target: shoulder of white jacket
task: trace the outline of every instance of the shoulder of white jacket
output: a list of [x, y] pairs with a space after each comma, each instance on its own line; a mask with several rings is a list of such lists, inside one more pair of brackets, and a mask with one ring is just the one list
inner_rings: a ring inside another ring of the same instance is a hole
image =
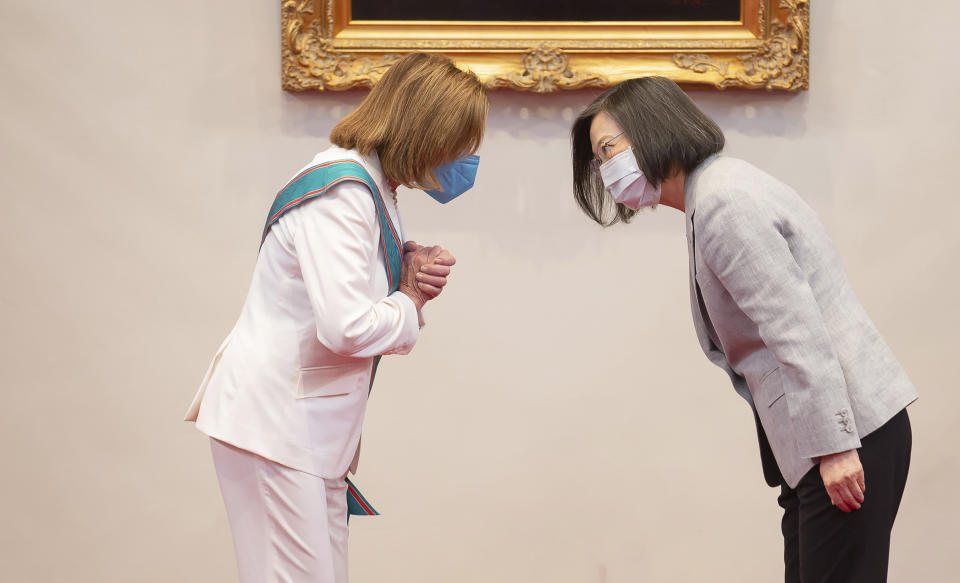
[[303, 173], [307, 170], [319, 164], [339, 159], [351, 159], [356, 161], [362, 163], [362, 157], [355, 151], [333, 146], [316, 154], [312, 160], [297, 171], [290, 179], [290, 181]]
[[363, 157], [357, 151], [350, 149], [346, 149], [336, 146], [332, 146], [316, 154], [307, 167], [340, 159], [348, 159], [363, 163]]
[[381, 190], [385, 188], [386, 182], [378, 156], [375, 152], [365, 156], [352, 149], [346, 149], [336, 146], [331, 147], [316, 154], [315, 158], [304, 169], [330, 161], [348, 159], [358, 162], [370, 175]]
[[349, 181], [343, 181], [329, 188], [325, 195], [308, 200], [287, 212], [284, 216], [298, 221], [315, 219], [322, 216], [334, 217], [341, 220], [351, 217], [355, 220], [361, 221], [372, 231], [379, 227], [375, 204], [368, 188], [359, 182]]

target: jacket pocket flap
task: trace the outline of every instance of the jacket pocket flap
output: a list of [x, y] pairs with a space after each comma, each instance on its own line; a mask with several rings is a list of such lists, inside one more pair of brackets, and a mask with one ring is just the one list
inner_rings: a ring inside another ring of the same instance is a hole
[[357, 364], [351, 363], [320, 366], [304, 368], [300, 370], [296, 398], [321, 397], [326, 397], [346, 394], [357, 390], [363, 387], [364, 380], [368, 378], [369, 367], [365, 361]]
[[193, 400], [186, 413], [184, 420], [193, 422], [197, 421], [201, 405], [207, 386], [212, 378], [213, 374], [232, 338], [234, 330], [231, 331], [221, 345], [210, 364], [198, 389]]
[[780, 376], [780, 367], [777, 367], [764, 374], [761, 378], [755, 397], [758, 405], [769, 408], [783, 397], [785, 394]]

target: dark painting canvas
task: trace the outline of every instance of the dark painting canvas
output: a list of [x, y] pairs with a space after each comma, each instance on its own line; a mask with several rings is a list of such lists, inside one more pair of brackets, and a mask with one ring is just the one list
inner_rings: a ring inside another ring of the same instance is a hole
[[483, 0], [472, 2], [452, 2], [448, 0], [352, 0], [352, 19], [357, 20], [390, 20], [395, 21], [426, 20], [479, 21], [734, 21], [740, 20], [740, 0], [593, 0], [585, 1], [553, 0]]

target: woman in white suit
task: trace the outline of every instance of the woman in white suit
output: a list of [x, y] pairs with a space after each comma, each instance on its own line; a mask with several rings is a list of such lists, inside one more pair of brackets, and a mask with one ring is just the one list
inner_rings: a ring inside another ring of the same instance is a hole
[[440, 202], [447, 202], [472, 186], [478, 159], [473, 154], [481, 143], [489, 101], [477, 76], [459, 69], [444, 56], [412, 53], [391, 67], [358, 108], [333, 128], [330, 149], [320, 153], [279, 192], [268, 215], [250, 289], [238, 321], [216, 355], [186, 416], [210, 439], [216, 471], [229, 518], [242, 583], [286, 582], [341, 583], [347, 581], [347, 515], [377, 513], [345, 476], [357, 467], [362, 421], [380, 355], [409, 353], [418, 339], [423, 304], [441, 292], [455, 260], [446, 250], [403, 242], [395, 189], [399, 185], [422, 189]]
[[911, 431], [905, 407], [918, 397], [914, 387], [855, 296], [832, 243], [813, 211], [791, 188], [744, 161], [719, 155], [724, 145], [724, 134], [673, 82], [660, 76], [623, 81], [598, 97], [576, 120], [572, 131], [575, 198], [588, 216], [604, 226], [631, 219], [639, 208], [661, 204], [685, 212], [690, 266], [690, 302], [697, 334], [707, 357], [729, 374], [736, 391], [749, 403], [755, 415], [765, 477], [770, 486], [780, 486], [786, 582], [791, 583], [876, 583], [886, 580], [890, 535], [905, 484], [911, 449]]

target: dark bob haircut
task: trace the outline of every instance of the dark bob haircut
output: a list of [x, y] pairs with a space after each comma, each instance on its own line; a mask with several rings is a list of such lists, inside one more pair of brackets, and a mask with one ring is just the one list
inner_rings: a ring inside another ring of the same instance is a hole
[[[599, 174], [591, 169], [590, 163], [594, 156], [590, 136], [592, 121], [597, 114], [604, 111], [615, 120], [631, 143], [640, 168], [651, 183], [657, 185], [679, 172], [688, 174], [710, 155], [721, 152], [726, 140], [718, 125], [704, 114], [674, 82], [664, 77], [653, 76], [627, 80], [612, 87], [595, 99], [577, 118], [572, 129], [572, 144], [574, 196], [581, 209], [592, 219], [602, 225], [609, 226], [621, 221], [629, 222], [636, 212], [614, 201], [606, 192]], [[615, 214], [607, 219], [607, 209], [615, 204]]]

